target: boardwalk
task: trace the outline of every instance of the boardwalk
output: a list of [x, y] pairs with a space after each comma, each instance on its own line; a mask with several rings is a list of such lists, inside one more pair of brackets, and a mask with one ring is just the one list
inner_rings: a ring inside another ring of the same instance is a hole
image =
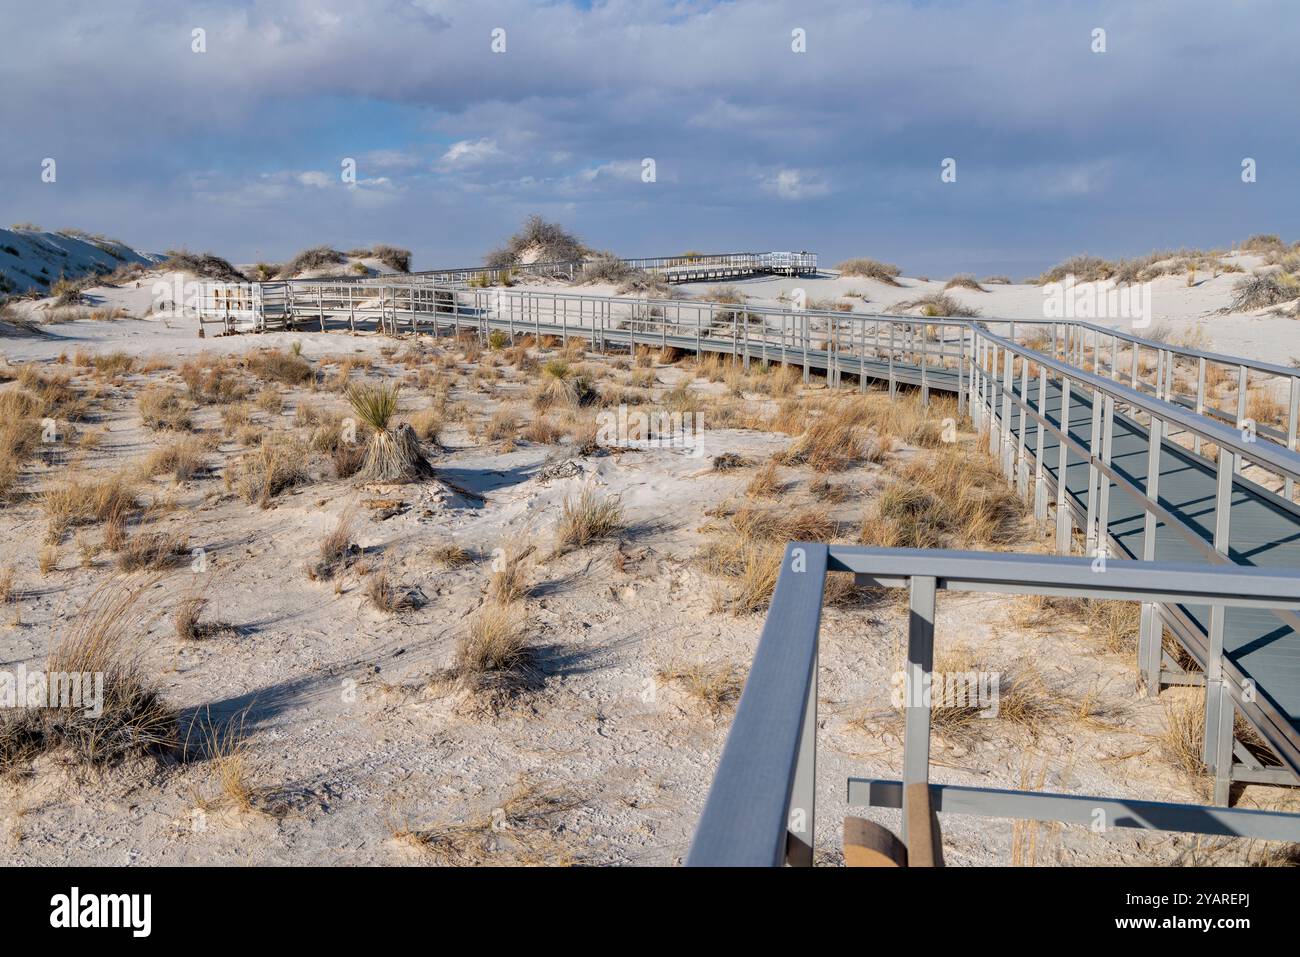
[[[1300, 373], [1265, 363], [1184, 350], [1083, 324], [1053, 324], [1046, 355], [1017, 344], [1014, 330], [1035, 324], [815, 312], [690, 300], [650, 300], [509, 289], [469, 289], [387, 279], [382, 283], [269, 283], [259, 290], [262, 328], [345, 328], [459, 334], [584, 338], [594, 350], [634, 350], [639, 346], [732, 355], [745, 361], [790, 363], [839, 385], [846, 374], [861, 383], [955, 394], [993, 435], [1014, 448], [1016, 480], [1029, 495], [1023, 469], [1038, 472], [1039, 423], [1018, 405], [1023, 400], [1037, 411], [1043, 361], [1055, 370], [1044, 377], [1042, 476], [1050, 500], [1064, 504], [1060, 551], [1070, 551], [1070, 526], [1088, 530], [1095, 516], [1105, 515], [1105, 537], [1111, 557], [1176, 562], [1225, 562], [1281, 569], [1300, 569], [1300, 508], [1290, 501], [1300, 467], [1295, 451]], [[1238, 606], [1225, 612], [1223, 632], [1224, 674], [1236, 707], [1282, 761], [1280, 766], [1258, 760], [1236, 743], [1232, 780], [1290, 781], [1300, 773], [1300, 622], [1289, 612]], [[1236, 433], [1223, 425], [1232, 416], [1203, 402], [1206, 360], [1239, 369], [1241, 384], [1247, 383], [1247, 366], [1290, 390], [1290, 421], [1258, 430], [1258, 446], [1239, 446], [1235, 454], [1257, 461], [1261, 449], [1275, 450], [1281, 495], [1237, 474], [1224, 488], [1227, 540], [1216, 542], [1218, 471], [1215, 461], [1162, 437], [1158, 457], [1158, 495], [1154, 507], [1144, 502], [1151, 441], [1139, 411], [1169, 421], [1183, 415], [1182, 429], [1195, 437], [1195, 449], [1235, 443]], [[1184, 674], [1159, 649], [1159, 625], [1169, 629], [1203, 670], [1213, 672], [1211, 611], [1205, 606], [1161, 605], [1145, 632], [1144, 674], [1150, 691], [1165, 683], [1204, 683], [1200, 674]], [[1106, 396], [1106, 417], [1112, 424], [1108, 456], [1113, 478], [1089, 492], [1101, 464], [1092, 432], [1102, 410], [1093, 408], [1094, 396]], [[1062, 380], [1085, 383], [1071, 390], [1064, 496], [1058, 497]], [[1201, 398], [1193, 403], [1174, 390], [1178, 361], [1200, 363]], [[1157, 353], [1153, 383], [1140, 378], [1139, 349]], [[991, 335], [984, 323], [1010, 325], [1012, 340]], [[1157, 515], [1151, 551], [1145, 543], [1148, 515]], [[1132, 361], [1130, 376], [1119, 374], [1123, 356]], [[1229, 774], [1217, 778], [1220, 796], [1226, 791]], [[1010, 379], [998, 357], [1013, 359]], [[1039, 518], [1047, 519], [1046, 503], [1035, 502]], [[1186, 410], [1198, 404], [1210, 415]]]

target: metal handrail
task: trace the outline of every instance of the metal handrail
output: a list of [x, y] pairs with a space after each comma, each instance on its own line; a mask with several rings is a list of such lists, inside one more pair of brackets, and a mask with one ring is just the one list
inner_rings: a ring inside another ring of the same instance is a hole
[[979, 330], [976, 334], [1011, 354], [1048, 368], [1075, 382], [1086, 384], [1095, 392], [1105, 395], [1166, 422], [1175, 423], [1222, 448], [1227, 448], [1259, 465], [1267, 465], [1280, 475], [1300, 479], [1300, 454], [1280, 446], [1243, 440], [1239, 431], [1160, 399], [1154, 399], [1146, 394], [1019, 344], [984, 330]]
[[[1190, 564], [1112, 561], [1100, 572], [1090, 559], [938, 550], [884, 549], [793, 542], [787, 545], [763, 632], [686, 861], [689, 866], [769, 866], [812, 863], [816, 809], [817, 651], [826, 574], [851, 573], [860, 585], [910, 588], [903, 771], [903, 783], [850, 780], [850, 798], [896, 807], [900, 790], [910, 784], [929, 783], [930, 708], [911, 694], [916, 680], [933, 669], [935, 593], [938, 589], [1048, 595], [1102, 595], [1110, 599], [1300, 609], [1300, 572]], [[1106, 826], [1140, 827], [1285, 840], [1300, 840], [1300, 814], [1090, 797], [1090, 808], [1102, 808]], [[1013, 791], [947, 788], [949, 804], [964, 812], [1004, 817], [1075, 821], [1079, 812], [1073, 796]], [[944, 785], [929, 785], [941, 810]]]

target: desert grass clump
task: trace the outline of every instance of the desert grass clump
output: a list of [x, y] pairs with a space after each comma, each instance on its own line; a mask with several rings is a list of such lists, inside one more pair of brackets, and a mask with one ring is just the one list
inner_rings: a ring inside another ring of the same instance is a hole
[[319, 542], [317, 559], [308, 566], [308, 577], [313, 580], [331, 580], [345, 568], [350, 558], [359, 551], [352, 541], [355, 533], [354, 514], [350, 509], [343, 511], [333, 529]]
[[658, 679], [663, 682], [679, 686], [711, 715], [715, 717], [731, 710], [739, 699], [745, 683], [745, 670], [731, 662], [707, 663], [701, 660], [690, 664], [675, 664], [659, 669]]
[[555, 358], [542, 364], [540, 378], [533, 392], [532, 402], [535, 408], [544, 410], [556, 405], [560, 405], [577, 408], [594, 404], [599, 400], [599, 394], [589, 378], [581, 373], [565, 358]]
[[488, 863], [503, 864], [503, 855], [509, 855], [504, 863], [554, 866], [576, 863], [582, 860], [564, 847], [558, 835], [572, 833], [571, 829], [561, 827], [558, 819], [562, 814], [579, 808], [584, 802], [564, 788], [542, 785], [524, 778], [505, 799], [497, 803], [490, 812], [471, 815], [467, 819], [424, 826], [405, 819], [392, 826], [394, 839], [420, 851], [439, 863], [461, 866]]
[[276, 388], [269, 386], [259, 392], [256, 401], [258, 408], [272, 416], [279, 415], [283, 409], [283, 398]]
[[233, 437], [243, 428], [252, 424], [252, 418], [251, 407], [245, 403], [237, 403], [225, 406], [221, 410], [221, 418], [223, 435], [227, 437]]
[[946, 293], [940, 292], [920, 297], [914, 300], [897, 302], [888, 308], [889, 312], [902, 312], [917, 311], [922, 316], [935, 317], [974, 318], [981, 314], [979, 309], [966, 306]]
[[265, 437], [261, 445], [242, 454], [226, 473], [226, 482], [245, 502], [267, 508], [275, 496], [307, 481], [309, 474], [307, 467], [307, 449], [297, 438], [279, 433], [271, 433]]
[[117, 554], [117, 566], [123, 572], [146, 571], [161, 571], [178, 565], [188, 554], [187, 540], [182, 536], [165, 533], [140, 533], [129, 539]]
[[860, 542], [881, 547], [925, 548], [1006, 546], [1022, 536], [1025, 505], [1012, 489], [1007, 488], [995, 464], [981, 453], [967, 454], [953, 446], [946, 446], [928, 460], [914, 459], [882, 493], [865, 516], [860, 531]]
[[944, 291], [954, 288], [964, 288], [981, 292], [986, 292], [982, 285], [978, 282], [974, 276], [969, 274], [960, 274], [952, 277], [943, 287]]
[[122, 522], [128, 513], [135, 508], [135, 495], [131, 482], [124, 473], [115, 473], [102, 477], [95, 477], [82, 473], [76, 473], [47, 488], [41, 497], [41, 504], [48, 521], [51, 540], [56, 540], [70, 527], [89, 524]]
[[473, 556], [469, 550], [453, 542], [431, 549], [431, 558], [444, 568], [452, 569], [466, 566], [474, 562]]
[[1233, 300], [1227, 308], [1228, 312], [1251, 311], [1277, 305], [1300, 297], [1300, 280], [1287, 274], [1251, 275], [1240, 280], [1233, 286]]
[[745, 494], [752, 498], [770, 498], [777, 497], [785, 487], [779, 476], [776, 460], [769, 460], [751, 479], [746, 487]]
[[859, 277], [873, 279], [892, 286], [901, 285], [896, 281], [902, 272], [896, 265], [884, 263], [868, 258], [857, 258], [844, 261], [838, 264], [837, 269], [842, 277]]
[[310, 364], [299, 355], [291, 352], [287, 354], [275, 349], [266, 351], [249, 353], [247, 358], [249, 370], [255, 375], [267, 382], [276, 382], [293, 386], [306, 384], [314, 380], [314, 372]]
[[519, 601], [526, 597], [530, 588], [527, 575], [528, 567], [526, 563], [535, 550], [535, 546], [530, 545], [520, 548], [509, 548], [502, 551], [494, 565], [494, 571], [489, 580], [488, 593], [491, 600], [499, 605], [509, 605]]
[[396, 584], [389, 569], [382, 566], [369, 575], [363, 593], [373, 607], [382, 612], [392, 614], [417, 607], [418, 601], [412, 591]]
[[862, 459], [863, 447], [857, 428], [838, 418], [828, 416], [812, 422], [804, 433], [788, 448], [779, 455], [779, 461], [786, 465], [807, 465], [815, 471], [826, 473], [843, 471]]
[[141, 392], [137, 400], [138, 409], [143, 423], [146, 427], [156, 430], [189, 431], [193, 426], [193, 420], [189, 408], [179, 392], [163, 385], [153, 385]]
[[519, 434], [525, 441], [541, 445], [549, 445], [556, 444], [563, 434], [562, 429], [547, 415], [537, 415], [525, 425]]
[[427, 408], [418, 411], [410, 416], [410, 424], [420, 440], [435, 446], [439, 446], [439, 435], [442, 430], [444, 422], [442, 413], [435, 408]]
[[11, 776], [25, 773], [33, 760], [44, 754], [66, 755], [74, 764], [88, 768], [103, 768], [134, 758], [161, 758], [177, 750], [177, 712], [166, 703], [153, 683], [144, 677], [140, 659], [140, 639], [147, 630], [147, 618], [138, 608], [142, 588], [130, 590], [115, 579], [97, 589], [62, 634], [46, 659], [46, 673], [83, 676], [82, 696], [103, 697], [96, 708], [87, 708], [79, 701], [46, 708], [7, 709], [0, 717], [0, 772]]
[[[766, 608], [776, 585], [786, 544], [795, 541], [831, 541], [839, 528], [822, 507], [810, 507], [795, 511], [745, 505], [735, 511], [724, 524], [707, 529], [716, 533], [700, 551], [697, 560], [706, 573], [721, 580], [722, 586], [713, 596], [713, 611], [742, 615], [761, 611]], [[843, 605], [860, 601], [868, 594], [855, 586], [847, 576], [831, 576], [826, 585], [826, 604]]]
[[825, 478], [819, 478], [809, 483], [808, 490], [818, 501], [827, 504], [841, 504], [853, 498], [857, 491], [855, 487], [847, 483], [833, 483]]
[[409, 424], [401, 424], [394, 428], [389, 425], [398, 408], [399, 385], [395, 384], [357, 385], [349, 388], [347, 395], [348, 401], [358, 418], [369, 431], [366, 442], [364, 462], [356, 477], [369, 481], [392, 482], [406, 482], [432, 476], [434, 470], [425, 458], [414, 429]]
[[1202, 753], [1205, 725], [1202, 693], [1194, 692], [1184, 697], [1168, 697], [1165, 708], [1165, 727], [1157, 740], [1169, 760], [1189, 777], [1201, 779], [1207, 772]]
[[534, 686], [540, 677], [535, 651], [528, 643], [525, 614], [521, 605], [489, 601], [481, 606], [470, 618], [468, 626], [457, 642], [450, 669], [451, 675], [460, 685], [496, 709], [512, 697]]
[[195, 436], [186, 436], [161, 447], [150, 453], [141, 465], [141, 471], [144, 476], [149, 477], [170, 473], [175, 482], [187, 481], [203, 472], [205, 448], [203, 441]]
[[617, 499], [603, 497], [590, 487], [586, 487], [578, 495], [566, 498], [562, 506], [561, 515], [557, 526], [555, 552], [559, 554], [585, 547], [597, 541], [611, 537], [625, 527], [622, 507]]

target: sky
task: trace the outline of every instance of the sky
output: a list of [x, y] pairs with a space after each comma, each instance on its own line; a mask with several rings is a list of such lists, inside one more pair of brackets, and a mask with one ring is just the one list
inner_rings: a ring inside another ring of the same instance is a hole
[[564, 224], [592, 246], [633, 258], [686, 251], [810, 250], [826, 265], [857, 255], [895, 262], [909, 275], [1031, 275], [1074, 253], [1121, 256], [1179, 247], [1224, 247], [1260, 231], [1300, 240], [1300, 4], [1293, 0], [1151, 0], [1089, 3], [1024, 0], [658, 2], [653, 0], [570, 3], [416, 0], [42, 1], [0, 0], [0, 220], [98, 231], [150, 252], [182, 247], [242, 262], [281, 261], [307, 246], [357, 247], [383, 242], [413, 249], [415, 269], [477, 264], [532, 212]]

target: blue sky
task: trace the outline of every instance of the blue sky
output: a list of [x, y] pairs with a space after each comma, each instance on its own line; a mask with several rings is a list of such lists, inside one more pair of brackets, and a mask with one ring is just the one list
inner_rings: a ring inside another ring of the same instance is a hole
[[[0, 84], [0, 221], [99, 230], [151, 251], [181, 245], [243, 261], [282, 259], [309, 245], [391, 243], [412, 248], [416, 267], [474, 264], [532, 211], [563, 223], [593, 245], [633, 257], [686, 250], [810, 249], [829, 262], [861, 254], [898, 262], [909, 274], [1006, 273], [1018, 278], [1080, 251], [1117, 257], [1177, 246], [1224, 246], [1259, 231], [1300, 239], [1299, 5], [1293, 0], [1150, 0], [1107, 3], [992, 2], [654, 2], [562, 3], [414, 0], [260, 0], [194, 4], [119, 0], [111, 5], [51, 0], [38, 5], [6, 4]], [[340, 180], [343, 159], [357, 160], [357, 184]], [[58, 162], [56, 183], [40, 181], [45, 157]], [[941, 182], [941, 161], [956, 159], [956, 182]], [[1241, 162], [1257, 163], [1257, 182], [1242, 183]], [[194, 29], [206, 31], [206, 53], [191, 51]], [[806, 33], [806, 53], [790, 49], [795, 28]], [[641, 181], [644, 158], [655, 160], [656, 181]], [[1106, 53], [1092, 52], [1096, 28], [1105, 29]], [[505, 53], [490, 49], [497, 28], [505, 31]]]

